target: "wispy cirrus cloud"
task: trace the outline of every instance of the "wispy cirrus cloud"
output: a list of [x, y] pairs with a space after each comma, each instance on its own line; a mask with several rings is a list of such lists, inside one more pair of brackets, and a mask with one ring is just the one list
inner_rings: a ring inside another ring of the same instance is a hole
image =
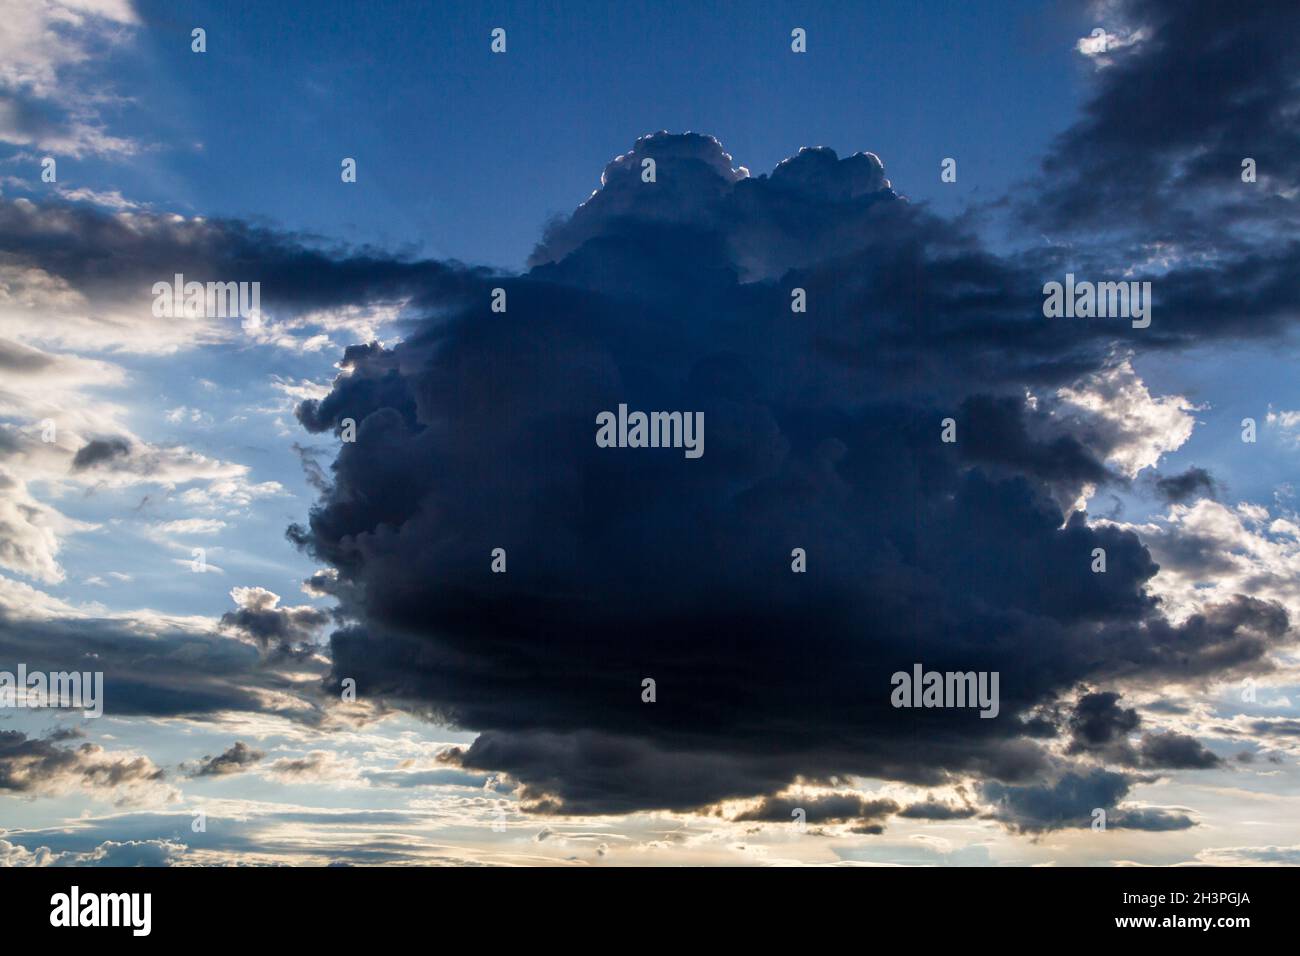
[[3, 23], [0, 27], [0, 141], [74, 157], [90, 154], [124, 157], [137, 153], [142, 146], [132, 139], [112, 134], [101, 113], [120, 104], [113, 93], [103, 85], [103, 74], [87, 68], [129, 42], [141, 24], [129, 0], [45, 0], [29, 3], [16, 0], [3, 4]]

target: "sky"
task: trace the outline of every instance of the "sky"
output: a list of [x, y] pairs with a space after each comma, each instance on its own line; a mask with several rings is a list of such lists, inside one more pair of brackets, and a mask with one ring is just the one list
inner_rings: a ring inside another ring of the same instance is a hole
[[[0, 1], [0, 672], [101, 672], [103, 713], [0, 702], [0, 863], [19, 865], [432, 864], [573, 865], [1256, 865], [1300, 862], [1296, 621], [1300, 611], [1300, 392], [1295, 385], [1300, 57], [1295, 4], [1259, 2], [1228, 16], [1208, 1], [760, 4], [196, 3], [135, 0]], [[701, 415], [704, 452], [603, 445], [598, 415], [620, 408]], [[989, 720], [964, 706], [898, 707], [892, 679], [922, 669], [999, 676], [1000, 706]], [[1149, 321], [1045, 314], [1046, 286], [1066, 279], [1149, 284]], [[154, 288], [175, 278], [258, 285], [257, 311], [169, 314]]]

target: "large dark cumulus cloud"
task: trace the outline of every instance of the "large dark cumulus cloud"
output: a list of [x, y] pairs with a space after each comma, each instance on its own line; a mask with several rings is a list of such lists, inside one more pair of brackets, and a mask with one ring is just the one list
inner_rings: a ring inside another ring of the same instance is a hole
[[[1192, 680], [1257, 667], [1288, 630], [1279, 608], [1247, 599], [1175, 627], [1143, 589], [1157, 569], [1137, 535], [1061, 512], [1063, 493], [1112, 479], [1104, 446], [1075, 437], [1024, 400], [1025, 389], [1065, 384], [1101, 367], [1128, 325], [1046, 322], [1040, 313], [1042, 276], [986, 252], [976, 239], [896, 196], [877, 157], [805, 149], [767, 176], [742, 177], [713, 138], [654, 134], [606, 167], [601, 191], [545, 233], [524, 276], [468, 276], [467, 305], [439, 309], [400, 345], [350, 347], [331, 395], [298, 408], [308, 430], [334, 433], [353, 418], [357, 441], [340, 445], [329, 488], [293, 539], [340, 572], [334, 588], [353, 624], [333, 634], [334, 679], [355, 678], [359, 693], [395, 698], [481, 735], [451, 759], [469, 769], [510, 772], [539, 812], [599, 812], [693, 807], [855, 773], [932, 785], [970, 774], [1012, 789], [989, 791], [1022, 826], [1088, 825], [1090, 808], [1068, 819], [1039, 808], [1054, 793], [1125, 795], [1129, 776], [1068, 782], [1042, 706], [1084, 684], [1116, 678]], [[703, 411], [706, 453], [691, 461], [678, 449], [601, 449], [594, 444], [596, 414], [625, 402], [631, 409]], [[917, 662], [931, 669], [1000, 672], [1001, 711], [893, 709], [889, 676]], [[492, 574], [489, 553], [506, 548], [508, 573]], [[944, 417], [957, 420], [957, 444], [939, 441]], [[806, 549], [807, 573], [791, 573], [791, 549]], [[490, 311], [492, 287], [507, 290], [507, 312]], [[657, 160], [657, 183], [641, 182], [641, 159]], [[807, 290], [808, 312], [791, 312], [792, 288]], [[1107, 573], [1090, 572], [1093, 548], [1106, 549]], [[657, 701], [641, 702], [645, 677], [657, 681]]]

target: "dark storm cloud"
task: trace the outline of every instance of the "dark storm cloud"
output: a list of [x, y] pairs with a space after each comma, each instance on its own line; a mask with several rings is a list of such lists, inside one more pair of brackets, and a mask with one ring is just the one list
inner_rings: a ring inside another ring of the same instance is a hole
[[796, 818], [796, 811], [803, 810], [807, 824], [858, 821], [859, 826], [869, 826], [899, 811], [900, 805], [892, 799], [868, 799], [855, 792], [842, 792], [809, 797], [766, 797], [756, 807], [744, 811], [733, 817], [734, 822], [751, 821], [789, 823]]
[[1145, 735], [1140, 744], [1140, 766], [1152, 769], [1208, 769], [1220, 766], [1224, 762], [1193, 737], [1173, 732]]
[[1085, 694], [1077, 703], [1070, 721], [1071, 732], [1076, 744], [1083, 747], [1091, 747], [1110, 743], [1137, 728], [1140, 722], [1137, 712], [1131, 708], [1122, 708], [1118, 704], [1121, 695], [1113, 692]]
[[[1110, 346], [1094, 323], [1043, 323], [1038, 276], [984, 253], [975, 239], [894, 196], [873, 158], [806, 149], [768, 177], [738, 178], [715, 140], [662, 135], [644, 139], [606, 170], [605, 186], [571, 217], [550, 227], [526, 275], [480, 282], [469, 307], [441, 309], [401, 344], [350, 347], [329, 397], [301, 404], [297, 417], [313, 433], [337, 433], [346, 417], [357, 422], [356, 442], [340, 444], [329, 489], [293, 539], [340, 574], [317, 585], [337, 595], [353, 624], [333, 634], [334, 677], [481, 734], [448, 758], [466, 770], [508, 772], [536, 811], [590, 813], [693, 807], [781, 791], [794, 780], [857, 774], [933, 786], [963, 774], [1026, 787], [1060, 769], [1043, 747], [1042, 708], [1083, 682], [1219, 678], [1235, 669], [1265, 669], [1264, 656], [1287, 637], [1280, 607], [1245, 597], [1174, 626], [1144, 589], [1158, 568], [1136, 534], [1061, 513], [1062, 492], [1113, 479], [1101, 462], [1119, 437], [1042, 413], [1023, 401], [1026, 387], [1055, 388], [1104, 367]], [[989, 721], [966, 709], [893, 709], [890, 675], [917, 662], [929, 669], [998, 671], [1002, 713]], [[707, 443], [698, 461], [669, 450], [597, 448], [595, 415], [624, 402], [632, 409], [703, 411]], [[640, 182], [640, 158], [657, 158], [657, 183]], [[489, 311], [491, 286], [507, 290], [507, 312]], [[793, 547], [807, 549], [808, 573], [790, 573]], [[807, 289], [808, 313], [791, 313], [790, 290]], [[957, 420], [957, 444], [940, 442], [942, 418]], [[490, 572], [491, 551], [507, 549], [508, 573]], [[1107, 573], [1090, 572], [1093, 549], [1106, 550]], [[641, 701], [642, 679], [657, 681], [656, 702]]]
[[1157, 808], [1127, 808], [1108, 815], [1106, 825], [1123, 829], [1152, 831], [1157, 832], [1184, 830], [1198, 825], [1193, 818], [1184, 813]]
[[488, 771], [508, 768], [512, 776], [523, 783], [518, 794], [538, 813], [615, 813], [655, 807], [683, 810], [698, 808], [723, 797], [744, 797], [780, 789], [790, 780], [787, 769], [757, 753], [668, 753], [651, 738], [586, 730], [557, 733], [520, 731], [511, 733], [482, 732], [468, 749], [456, 748], [446, 754], [447, 763], [464, 769]]
[[1177, 830], [1194, 826], [1195, 822], [1187, 815], [1156, 808], [1125, 807], [1120, 805], [1134, 781], [1123, 774], [1098, 768], [1089, 771], [1065, 773], [1052, 783], [1010, 787], [993, 781], [981, 786], [981, 796], [994, 806], [993, 816], [1018, 831], [1031, 833], [1064, 828], [1086, 828], [1093, 825], [1095, 809], [1105, 810], [1107, 828], [1147, 830]]
[[976, 815], [979, 811], [976, 807], [968, 805], [962, 806], [944, 803], [932, 800], [906, 806], [898, 812], [898, 816], [909, 819], [942, 820], [966, 819]]
[[[1021, 472], [1048, 483], [1058, 479], [1074, 485], [1081, 480], [1098, 483], [1104, 482], [1113, 477], [1095, 453], [1071, 435], [1058, 435], [1046, 442], [1031, 438], [1023, 399], [1010, 396], [996, 397], [978, 394], [963, 401], [961, 420], [965, 426], [966, 440], [960, 443], [961, 454], [970, 461], [985, 465], [1002, 465], [1014, 472]], [[1116, 443], [1112, 440], [1102, 451], [1109, 451]]]
[[1217, 486], [1212, 476], [1204, 468], [1192, 467], [1179, 474], [1158, 478], [1155, 483], [1157, 492], [1169, 503], [1183, 503], [1198, 497], [1212, 497], [1216, 494]]
[[115, 438], [113, 439], [93, 439], [78, 450], [73, 458], [72, 467], [73, 471], [82, 471], [112, 460], [130, 455], [130, 445], [125, 439]]
[[1112, 691], [1084, 695], [1077, 703], [1069, 722], [1072, 739], [1071, 751], [1076, 752], [1105, 747], [1124, 740], [1125, 736], [1137, 728], [1141, 720], [1135, 709], [1118, 707], [1120, 695]]
[[[1240, 220], [1276, 226], [1296, 217], [1297, 155], [1300, 151], [1300, 128], [1294, 119], [1300, 104], [1300, 49], [1293, 39], [1300, 31], [1300, 8], [1290, 0], [1269, 0], [1227, 7], [1218, 0], [1124, 0], [1101, 10], [1103, 28], [1138, 41], [1126, 46], [1113, 43], [1093, 81], [1097, 86], [1081, 117], [1059, 137], [1043, 163], [1043, 181], [1028, 202], [1031, 217], [1051, 230], [1083, 226], [1139, 228], [1152, 240], [1172, 238], [1181, 243], [1206, 239], [1208, 233]], [[1242, 160], [1249, 157], [1257, 161], [1260, 182], [1242, 183]], [[1214, 207], [1213, 221], [1197, 214], [1197, 207]]]
[[192, 770], [192, 776], [223, 776], [240, 773], [254, 765], [264, 757], [265, 753], [251, 748], [241, 741], [237, 741], [225, 751], [215, 756], [205, 755]]
[[1119, 705], [1120, 695], [1112, 691], [1085, 694], [1079, 699], [1069, 720], [1071, 742], [1067, 752], [1071, 754], [1087, 754], [1110, 763], [1153, 770], [1168, 769], [1209, 769], [1221, 766], [1223, 761], [1193, 737], [1175, 732], [1145, 733], [1135, 746], [1129, 738], [1140, 726], [1141, 718], [1135, 708], [1125, 708]]

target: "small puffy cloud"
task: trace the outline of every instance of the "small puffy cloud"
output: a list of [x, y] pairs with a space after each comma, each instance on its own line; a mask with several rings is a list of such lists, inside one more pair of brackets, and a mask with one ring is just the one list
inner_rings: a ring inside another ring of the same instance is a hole
[[26, 796], [54, 796], [81, 790], [99, 798], [123, 805], [167, 801], [177, 798], [176, 790], [164, 784], [165, 772], [145, 756], [110, 753], [100, 746], [89, 742], [74, 746], [61, 746], [59, 737], [33, 738], [19, 731], [0, 731], [0, 792]]
[[164, 420], [171, 424], [208, 425], [212, 423], [212, 417], [209, 413], [197, 408], [182, 405], [168, 410], [164, 415]]
[[1295, 444], [1300, 444], [1300, 410], [1274, 410], [1270, 405], [1265, 420], [1267, 426], [1277, 428], [1285, 440], [1289, 441]]
[[266, 775], [281, 782], [303, 784], [311, 783], [344, 786], [356, 785], [364, 782], [356, 762], [332, 751], [314, 750], [299, 757], [286, 757], [272, 761], [266, 768]]
[[226, 776], [240, 773], [250, 768], [264, 757], [266, 753], [251, 748], [242, 741], [236, 741], [229, 749], [215, 756], [205, 755], [191, 772], [194, 777], [210, 776]]
[[187, 518], [157, 523], [151, 527], [151, 533], [163, 536], [177, 535], [181, 536], [214, 534], [226, 527], [226, 522], [216, 519], [194, 518]]
[[220, 626], [254, 642], [265, 651], [274, 649], [282, 653], [294, 653], [294, 645], [309, 642], [331, 619], [327, 612], [307, 605], [284, 607], [279, 606], [280, 596], [262, 587], [234, 587], [229, 594], [237, 606], [237, 610], [223, 614]]
[[1075, 48], [1078, 52], [1093, 59], [1099, 68], [1110, 66], [1116, 54], [1145, 39], [1145, 32], [1140, 29], [1131, 32], [1125, 31], [1113, 32], [1097, 27], [1087, 36], [1077, 39]]
[[118, 438], [93, 439], [77, 451], [72, 460], [72, 471], [78, 472], [104, 465], [118, 458], [124, 458], [130, 454], [131, 446], [126, 440]]
[[295, 381], [278, 376], [274, 376], [272, 380], [272, 388], [293, 401], [295, 404], [310, 399], [318, 400], [324, 398], [331, 390], [330, 383], [319, 383], [306, 380]]
[[1119, 707], [1120, 694], [1113, 692], [1088, 693], [1079, 698], [1069, 719], [1069, 727], [1072, 739], [1070, 750], [1074, 753], [1099, 750], [1125, 744], [1127, 735], [1137, 729], [1141, 721], [1136, 709]]
[[1139, 749], [1140, 757], [1140, 766], [1152, 769], [1209, 769], [1221, 766], [1223, 761], [1192, 736], [1170, 731], [1144, 736]]
[[0, 867], [80, 867], [97, 866], [120, 867], [160, 867], [173, 865], [183, 858], [187, 850], [185, 845], [166, 839], [105, 841], [88, 851], [53, 851], [47, 846], [39, 846], [33, 849], [0, 838]]

